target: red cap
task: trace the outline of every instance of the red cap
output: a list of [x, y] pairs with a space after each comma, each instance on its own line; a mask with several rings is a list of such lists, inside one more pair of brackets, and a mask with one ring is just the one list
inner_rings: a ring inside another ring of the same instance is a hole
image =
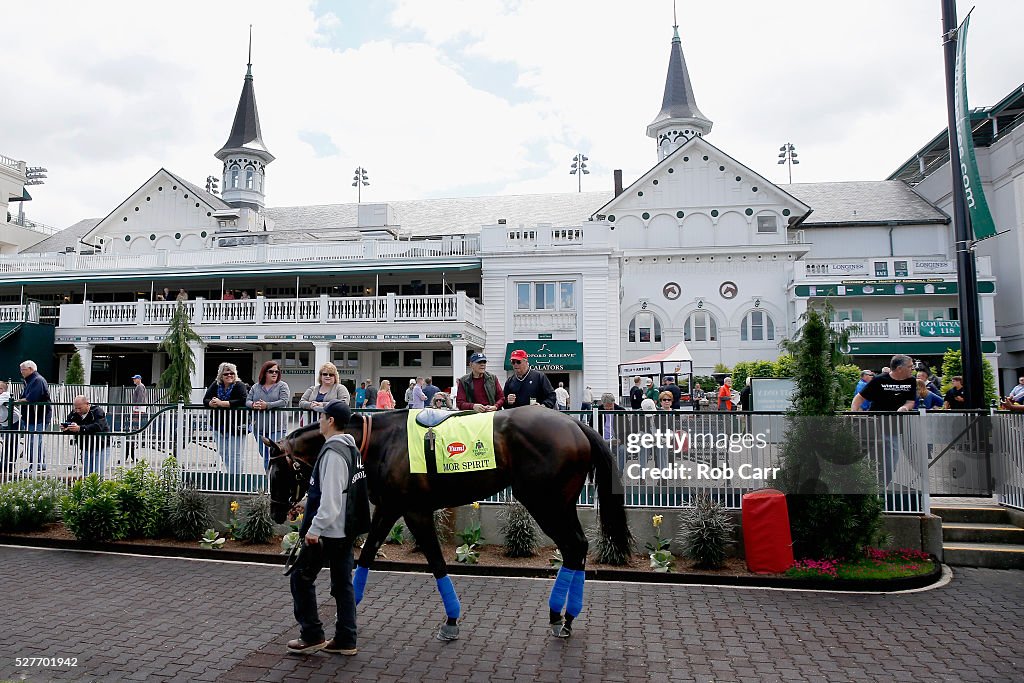
[[527, 360], [527, 354], [524, 350], [518, 349], [512, 352], [510, 358], [513, 360]]

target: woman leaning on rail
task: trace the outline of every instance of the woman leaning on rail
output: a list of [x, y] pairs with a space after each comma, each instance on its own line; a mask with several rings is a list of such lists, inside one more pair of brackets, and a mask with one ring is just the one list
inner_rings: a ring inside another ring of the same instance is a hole
[[219, 365], [216, 379], [208, 388], [203, 399], [203, 404], [212, 409], [210, 419], [210, 427], [216, 438], [218, 452], [229, 474], [233, 476], [240, 474], [242, 469], [241, 456], [242, 444], [247, 427], [246, 411], [232, 410], [246, 406], [246, 394], [244, 385], [237, 376], [237, 369], [234, 364], [225, 362]]
[[287, 427], [284, 413], [278, 409], [288, 407], [290, 403], [290, 390], [287, 383], [283, 381], [281, 367], [275, 360], [264, 362], [260, 370], [257, 383], [251, 386], [245, 405], [253, 410], [252, 432], [263, 459], [265, 470], [269, 469], [270, 449], [261, 441], [264, 436], [273, 441], [280, 441], [285, 435]]

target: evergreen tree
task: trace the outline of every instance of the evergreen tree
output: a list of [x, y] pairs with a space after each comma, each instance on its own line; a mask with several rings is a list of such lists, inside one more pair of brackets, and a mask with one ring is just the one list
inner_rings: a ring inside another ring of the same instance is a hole
[[172, 403], [188, 403], [191, 395], [191, 376], [195, 369], [195, 358], [188, 342], [201, 342], [199, 335], [193, 330], [187, 308], [180, 300], [170, 320], [166, 336], [158, 348], [168, 354], [169, 361], [166, 370], [160, 375], [160, 385], [168, 390], [165, 400]]
[[781, 451], [780, 484], [786, 493], [795, 553], [800, 557], [852, 557], [865, 545], [873, 541], [880, 527], [882, 507], [874, 475], [868, 466], [857, 438], [847, 420], [835, 412], [847, 410], [849, 401], [838, 369], [844, 363], [848, 332], [836, 332], [830, 328], [828, 311], [822, 312], [811, 309], [805, 314], [803, 326], [795, 338], [784, 343], [785, 350], [792, 354], [795, 388], [788, 428]]
[[72, 385], [84, 385], [85, 381], [83, 364], [79, 353], [75, 352], [71, 358], [68, 365], [65, 377], [65, 384]]

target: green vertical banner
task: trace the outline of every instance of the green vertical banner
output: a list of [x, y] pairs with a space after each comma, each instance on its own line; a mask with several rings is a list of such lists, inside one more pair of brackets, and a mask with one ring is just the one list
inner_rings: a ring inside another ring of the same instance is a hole
[[968, 208], [975, 239], [979, 240], [995, 236], [996, 230], [984, 194], [975, 156], [967, 92], [966, 61], [966, 49], [969, 14], [957, 30], [957, 45], [955, 71], [955, 112], [957, 141], [961, 163], [960, 174], [962, 181], [965, 201]]

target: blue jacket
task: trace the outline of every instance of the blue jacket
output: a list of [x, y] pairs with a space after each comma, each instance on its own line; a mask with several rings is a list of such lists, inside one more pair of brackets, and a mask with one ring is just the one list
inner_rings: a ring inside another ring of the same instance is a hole
[[[20, 399], [26, 403], [50, 403], [51, 399], [48, 389], [48, 383], [38, 372], [34, 372], [26, 378], [25, 388]], [[42, 412], [37, 408], [30, 408], [23, 412], [26, 424], [49, 423], [51, 418], [51, 408], [48, 404]], [[38, 419], [42, 413], [43, 419]]]
[[[860, 393], [863, 388], [869, 383], [862, 379], [857, 382], [855, 392], [855, 396]], [[862, 410], [867, 412], [870, 408], [870, 404], [871, 402], [865, 399], [862, 404]]]

